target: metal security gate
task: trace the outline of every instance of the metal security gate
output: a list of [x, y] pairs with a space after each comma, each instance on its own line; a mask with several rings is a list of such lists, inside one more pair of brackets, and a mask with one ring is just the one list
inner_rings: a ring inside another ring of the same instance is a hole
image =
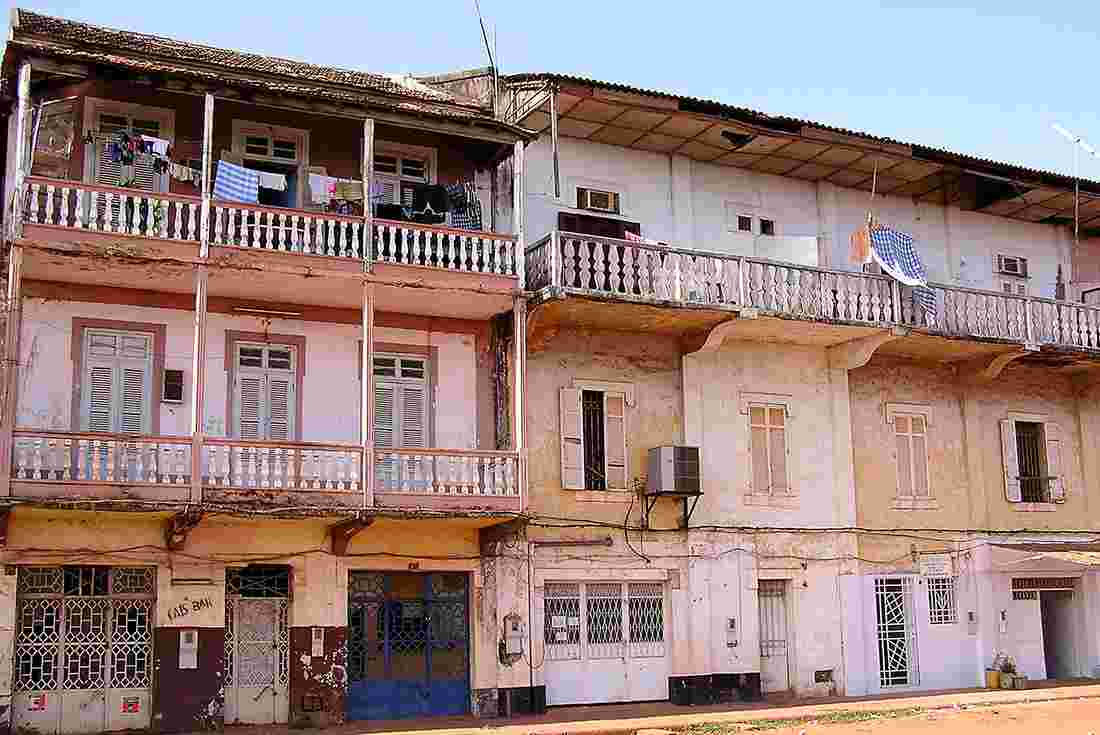
[[546, 583], [545, 588], [543, 631], [548, 704], [554, 705], [668, 699], [668, 649], [665, 631], [666, 614], [663, 583]]
[[63, 567], [23, 567], [18, 570], [12, 714], [11, 726], [44, 733], [95, 733], [112, 730], [149, 728], [151, 703], [152, 622], [156, 570], [145, 567], [67, 566]]
[[913, 686], [919, 683], [916, 655], [916, 624], [911, 577], [891, 577], [874, 579], [880, 682], [881, 687]]
[[790, 689], [786, 580], [759, 580], [758, 589], [759, 619], [761, 655], [761, 682], [764, 693], [786, 691]]
[[251, 566], [226, 570], [225, 689], [224, 719], [226, 723], [259, 724], [286, 723], [289, 718], [289, 642], [288, 611], [290, 590], [288, 568], [279, 566]]
[[393, 719], [419, 716], [464, 714], [470, 710], [468, 579], [465, 573], [388, 573], [354, 571], [349, 574], [348, 677], [347, 715], [349, 719]]

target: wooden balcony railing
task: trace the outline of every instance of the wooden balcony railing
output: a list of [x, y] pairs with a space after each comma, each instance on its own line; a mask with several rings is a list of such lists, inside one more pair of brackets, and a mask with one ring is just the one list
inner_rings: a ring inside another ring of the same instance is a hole
[[[28, 176], [23, 201], [24, 223], [169, 240], [197, 242], [201, 241], [201, 198], [159, 193]], [[215, 200], [211, 201], [210, 242], [215, 245], [362, 260], [366, 255], [365, 219], [310, 210], [270, 207]], [[370, 256], [378, 262], [516, 277], [519, 260], [514, 236], [376, 219], [370, 241]]]
[[[16, 429], [14, 433], [12, 480], [41, 483], [86, 483], [135, 486], [179, 486], [184, 495], [191, 484], [191, 437], [160, 436]], [[250, 491], [279, 490], [354, 494], [363, 492], [362, 447], [357, 444], [337, 443], [249, 441], [208, 437], [202, 440], [202, 484], [205, 488]], [[375, 492], [417, 496], [446, 496], [456, 498], [514, 498], [519, 511], [518, 453], [509, 451], [389, 448], [375, 448]]]
[[1100, 349], [1100, 308], [1092, 305], [930, 283], [935, 308], [928, 312], [918, 306], [913, 290], [886, 277], [710, 252], [695, 251], [566, 232], [554, 232], [529, 246], [525, 260], [527, 288], [536, 291], [546, 287], [624, 301], [739, 309], [749, 308], [772, 314], [830, 322], [901, 326], [949, 336], [999, 340], [1037, 345], [1046, 344], [1082, 349]]

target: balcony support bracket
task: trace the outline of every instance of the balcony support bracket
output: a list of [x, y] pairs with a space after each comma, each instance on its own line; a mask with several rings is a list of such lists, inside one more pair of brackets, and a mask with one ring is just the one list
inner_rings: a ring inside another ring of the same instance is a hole
[[343, 556], [347, 554], [347, 550], [352, 539], [365, 529], [373, 525], [375, 519], [361, 512], [353, 519], [331, 526], [329, 530], [331, 539], [332, 554], [336, 556]]
[[851, 370], [866, 365], [870, 360], [876, 350], [882, 345], [908, 335], [909, 330], [902, 328], [893, 328], [869, 336], [848, 341], [829, 347], [827, 351], [829, 367], [835, 369]]
[[0, 548], [6, 548], [8, 539], [10, 517], [14, 506], [8, 505], [0, 508]]
[[1038, 347], [1026, 345], [1022, 348], [999, 354], [991, 358], [984, 357], [964, 362], [957, 369], [958, 377], [966, 384], [975, 385], [988, 384], [994, 381], [1010, 363], [1021, 357], [1038, 352]]
[[689, 345], [686, 349], [687, 354], [693, 354], [697, 352], [710, 352], [719, 349], [726, 339], [734, 334], [739, 325], [739, 321], [745, 319], [757, 319], [760, 312], [756, 309], [747, 308], [740, 310], [736, 318], [719, 323], [710, 330], [703, 339], [702, 344], [696, 348], [692, 349], [698, 342]]
[[188, 509], [175, 514], [169, 518], [165, 530], [165, 539], [167, 548], [172, 551], [180, 551], [185, 548], [189, 535], [199, 524], [203, 517], [203, 511], [196, 509]]

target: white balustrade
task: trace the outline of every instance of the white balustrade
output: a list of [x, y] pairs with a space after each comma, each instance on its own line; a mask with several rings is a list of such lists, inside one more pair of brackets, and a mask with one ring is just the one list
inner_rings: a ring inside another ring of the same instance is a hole
[[53, 432], [16, 429], [14, 437], [12, 479], [17, 480], [61, 482], [99, 482], [130, 485], [169, 485], [190, 483], [191, 438], [128, 436], [124, 435]]
[[384, 220], [374, 220], [373, 258], [378, 262], [431, 267], [453, 270], [512, 276], [516, 274], [515, 238], [503, 235]]
[[355, 492], [361, 489], [361, 448], [353, 445], [335, 445], [287, 442], [259, 442], [206, 438], [203, 445], [205, 485], [218, 488], [254, 490], [281, 490], [343, 492]]
[[520, 493], [517, 483], [517, 455], [511, 452], [482, 450], [400, 449], [375, 448], [375, 492], [417, 495], [489, 497], [518, 497]]

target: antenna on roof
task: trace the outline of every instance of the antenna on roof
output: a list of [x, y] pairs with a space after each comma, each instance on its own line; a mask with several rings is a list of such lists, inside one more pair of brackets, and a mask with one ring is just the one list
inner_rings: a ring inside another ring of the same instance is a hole
[[1074, 147], [1074, 178], [1075, 182], [1074, 197], [1074, 239], [1075, 251], [1078, 245], [1079, 233], [1079, 193], [1080, 187], [1079, 164], [1079, 151], [1083, 150], [1094, 158], [1098, 157], [1096, 149], [1089, 144], [1080, 137], [1072, 133], [1057, 123], [1053, 123], [1052, 128], [1062, 136], [1072, 143]]
[[[484, 20], [480, 8], [479, 0], [473, 0], [476, 13], [478, 17], [480, 27], [484, 45], [488, 57], [491, 70], [493, 85], [492, 93], [493, 97], [492, 104], [495, 112], [497, 104], [498, 88], [498, 76], [496, 63], [494, 56], [493, 48], [489, 40]], [[495, 31], [494, 33], [494, 42], [495, 40]]]

